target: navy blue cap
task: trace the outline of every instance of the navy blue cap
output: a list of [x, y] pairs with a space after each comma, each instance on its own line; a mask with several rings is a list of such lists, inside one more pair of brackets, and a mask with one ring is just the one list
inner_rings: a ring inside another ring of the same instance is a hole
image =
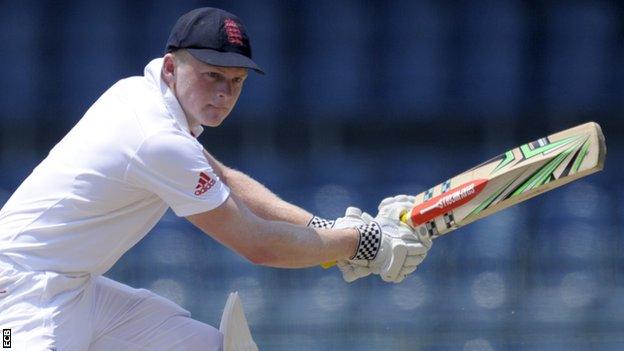
[[195, 58], [205, 63], [216, 66], [249, 68], [264, 75], [264, 71], [252, 60], [251, 45], [244, 26], [238, 17], [226, 11], [215, 8], [205, 7], [193, 10], [181, 16], [172, 29], [166, 47], [166, 54], [181, 49], [185, 49]]

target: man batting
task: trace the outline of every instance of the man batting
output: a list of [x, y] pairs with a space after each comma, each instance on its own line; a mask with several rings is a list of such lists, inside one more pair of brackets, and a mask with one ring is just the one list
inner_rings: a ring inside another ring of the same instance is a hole
[[308, 267], [336, 260], [345, 280], [350, 281], [371, 274], [379, 274], [384, 281], [399, 282], [422, 262], [432, 242], [420, 237], [398, 221], [398, 212], [411, 205], [411, 198], [400, 196], [383, 201], [377, 218], [371, 218], [353, 207], [348, 209], [345, 216], [334, 221], [324, 220], [280, 199], [249, 176], [225, 166], [208, 153], [197, 140], [203, 126], [218, 127], [236, 104], [249, 70], [264, 73], [252, 59], [249, 38], [241, 21], [232, 14], [215, 8], [199, 8], [180, 17], [170, 33], [164, 57], [153, 60], [145, 68], [144, 75], [120, 80], [104, 93], [89, 109], [77, 124], [23, 182], [0, 211], [0, 327], [12, 330], [12, 347], [17, 350], [222, 350], [224, 336], [213, 327], [192, 319], [189, 312], [170, 301], [147, 290], [135, 289], [102, 276], [127, 251], [147, 234], [169, 207], [179, 216], [186, 218], [201, 230], [255, 264], [287, 268]]

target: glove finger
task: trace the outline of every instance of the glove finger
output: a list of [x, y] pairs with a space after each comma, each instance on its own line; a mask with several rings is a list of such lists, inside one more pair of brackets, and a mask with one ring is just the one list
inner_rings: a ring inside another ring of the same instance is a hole
[[361, 219], [367, 224], [371, 222], [374, 218], [369, 214], [365, 212], [363, 214], [362, 212]]
[[394, 236], [403, 239], [408, 242], [415, 243], [420, 243], [420, 237], [416, 234], [414, 229], [407, 224], [402, 222], [398, 222], [397, 225], [397, 231], [395, 235], [392, 236]]
[[406, 223], [405, 223], [401, 221], [399, 223], [400, 230], [399, 228], [399, 233], [401, 236], [406, 235], [408, 239], [409, 238], [420, 240], [420, 236], [417, 235], [416, 230]]
[[348, 283], [350, 283], [358, 279], [359, 277], [353, 274], [353, 271], [349, 270], [345, 270], [347, 271], [342, 271], [342, 276], [344, 281]]
[[404, 194], [400, 194], [392, 197], [387, 197], [383, 199], [380, 203], [380, 207], [382, 204], [383, 206], [387, 205], [391, 203], [408, 202], [412, 202], [415, 200], [415, 196], [408, 195]]
[[363, 259], [353, 259], [355, 260], [350, 260], [346, 262], [349, 264], [355, 267], [361, 267], [368, 268], [369, 264], [370, 261]]
[[353, 271], [349, 271], [351, 270], [342, 272], [342, 276], [344, 281], [348, 283], [351, 283], [359, 278], [361, 278], [353, 273]]
[[336, 266], [343, 274], [344, 275], [346, 271], [353, 270], [347, 261], [337, 261], [336, 264]]
[[337, 261], [336, 264], [337, 267], [342, 270], [344, 268], [349, 266], [349, 262], [345, 261]]
[[341, 267], [341, 271], [343, 278], [346, 282], [350, 283], [360, 278], [365, 277], [371, 274], [371, 271], [367, 268], [349, 265], [348, 264], [342, 268]]
[[362, 215], [362, 211], [359, 208], [350, 206], [350, 207], [347, 208], [345, 212], [345, 217], [359, 217]]
[[370, 261], [362, 259], [356, 260], [343, 260], [336, 263], [337, 266], [343, 274], [343, 278], [348, 282], [351, 282], [357, 279], [370, 275], [372, 272], [369, 267]]
[[391, 205], [393, 203], [393, 199], [391, 198], [386, 198], [382, 200], [378, 206], [378, 211], [380, 211], [385, 207]]
[[418, 266], [413, 266], [409, 267], [405, 265], [404, 265], [399, 274], [396, 280], [393, 282], [398, 283], [402, 281], [409, 275], [416, 271]]
[[381, 273], [382, 278], [386, 281], [393, 281], [397, 277], [401, 270], [403, 266], [406, 257], [408, 253], [407, 247], [404, 245], [397, 245], [392, 248], [392, 252], [389, 260], [384, 266]]
[[407, 205], [405, 206], [398, 204], [393, 204], [393, 205], [385, 207], [380, 209], [377, 216], [379, 217], [383, 217], [388, 218], [395, 222], [400, 222], [400, 215], [411, 208], [411, 205]]
[[408, 275], [401, 274], [401, 273], [391, 282], [395, 283], [399, 283], [403, 281], [406, 277]]
[[406, 277], [408, 275], [405, 275], [400, 273], [395, 277], [393, 278], [381, 276], [382, 278], [385, 282], [398, 283], [402, 282]]
[[418, 266], [408, 267], [404, 266], [400, 273], [400, 275], [402, 275], [406, 276], [413, 273], [415, 271], [416, 271]]
[[415, 231], [417, 233], [420, 243], [425, 246], [429, 249], [431, 248], [433, 243], [431, 237], [427, 234], [422, 234], [418, 233]]
[[353, 268], [348, 262], [344, 261], [338, 261], [336, 265], [340, 270], [342, 274], [343, 280], [344, 280], [348, 283], [352, 282], [358, 278], [354, 273], [354, 269]]
[[429, 248], [419, 243], [408, 243], [407, 245], [406, 243], [408, 257], [409, 256], [420, 255], [425, 254], [428, 252]]
[[359, 278], [365, 277], [371, 274], [372, 273], [370, 269], [366, 267], [362, 267], [354, 266], [353, 269], [353, 274]]
[[394, 201], [397, 203], [400, 203], [409, 202], [409, 196], [407, 195], [402, 194], [394, 197]]
[[420, 254], [418, 255], [408, 255], [406, 258], [403, 266], [406, 267], [415, 267], [422, 263], [426, 257], [426, 254]]
[[414, 206], [415, 198], [416, 197], [411, 197], [406, 195], [402, 195], [396, 198], [398, 199], [393, 203], [391, 204], [393, 207], [410, 208]]

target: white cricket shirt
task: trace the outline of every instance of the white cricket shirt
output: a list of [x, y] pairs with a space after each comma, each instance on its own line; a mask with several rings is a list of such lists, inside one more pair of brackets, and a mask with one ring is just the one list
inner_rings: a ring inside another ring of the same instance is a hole
[[213, 172], [203, 153], [203, 147], [195, 138], [203, 129], [197, 126], [191, 133], [183, 111], [174, 95], [160, 78], [162, 59], [155, 59], [146, 66], [143, 77], [131, 77], [117, 82], [96, 101], [77, 124], [51, 151], [19, 187], [0, 211], [0, 254], [29, 269], [54, 271], [66, 273], [83, 272], [101, 274], [108, 270], [121, 256], [147, 234], [170, 206], [178, 216], [186, 216], [214, 209], [223, 203], [229, 195], [229, 189]]

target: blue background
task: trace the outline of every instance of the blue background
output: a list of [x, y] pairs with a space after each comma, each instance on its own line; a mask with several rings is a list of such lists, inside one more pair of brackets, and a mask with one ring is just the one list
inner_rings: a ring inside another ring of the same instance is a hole
[[509, 209], [437, 240], [426, 262], [401, 285], [389, 285], [374, 277], [346, 285], [336, 269], [284, 270], [253, 266], [169, 212], [149, 236], [130, 251], [107, 275], [132, 286], [150, 288], [189, 309], [200, 320], [217, 326], [228, 291], [240, 291], [257, 342], [263, 350], [621, 350], [624, 346], [623, 194], [619, 181], [624, 159], [622, 113], [624, 109], [624, 3], [615, 1], [179, 1], [4, 1], [0, 1], [0, 42], [3, 46], [0, 88], [0, 199], [2, 203], [107, 87], [123, 77], [141, 74], [145, 64], [162, 53], [171, 26], [181, 14], [198, 6], [220, 6], [240, 16], [250, 32], [255, 60], [269, 73], [265, 76], [251, 74], [237, 108], [221, 128], [206, 131], [200, 140], [220, 160], [253, 176], [285, 199], [321, 216], [336, 218], [350, 204], [374, 213], [380, 199], [398, 193], [417, 193], [514, 146], [592, 119], [602, 125], [609, 145], [605, 171]]

